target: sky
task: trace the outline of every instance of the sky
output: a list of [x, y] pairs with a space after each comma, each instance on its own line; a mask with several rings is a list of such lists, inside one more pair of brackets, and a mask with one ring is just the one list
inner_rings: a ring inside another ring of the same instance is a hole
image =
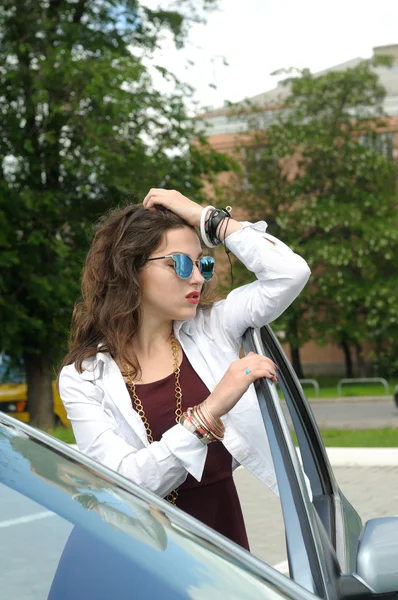
[[[313, 73], [357, 57], [367, 58], [372, 56], [372, 47], [398, 43], [398, 0], [335, 0], [331, 2], [316, 0], [219, 0], [220, 9], [207, 15], [207, 25], [196, 25], [191, 29], [186, 47], [182, 50], [175, 50], [171, 41], [166, 39], [161, 51], [157, 53], [156, 61], [166, 67], [180, 78], [196, 88], [195, 98], [199, 109], [222, 107], [225, 100], [234, 102], [275, 88], [280, 77], [270, 76], [273, 71], [288, 67], [309, 68]], [[147, 0], [143, 3], [153, 7], [159, 4], [159, 0]], [[193, 61], [195, 66], [189, 65], [187, 61]]]

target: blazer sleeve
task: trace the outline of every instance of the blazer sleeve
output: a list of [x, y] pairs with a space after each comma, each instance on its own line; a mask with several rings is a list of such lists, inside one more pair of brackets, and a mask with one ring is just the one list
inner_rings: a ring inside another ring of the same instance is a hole
[[181, 425], [177, 424], [165, 432], [160, 441], [152, 443], [147, 447], [137, 447], [126, 441], [118, 432], [114, 416], [103, 412], [103, 390], [92, 382], [83, 378], [73, 365], [68, 365], [62, 369], [59, 380], [59, 392], [71, 422], [79, 450], [89, 457], [124, 476], [136, 484], [162, 497], [169, 493], [184, 482], [189, 471], [199, 482], [201, 479], [207, 454], [207, 447], [194, 435]]
[[250, 271], [256, 275], [257, 281], [235, 289], [228, 294], [227, 298], [214, 304], [210, 310], [203, 310], [203, 328], [210, 337], [214, 337], [215, 333], [227, 340], [235, 349], [248, 327], [259, 328], [277, 319], [295, 299], [303, 289], [310, 275], [309, 266], [303, 258], [294, 252], [284, 243], [266, 232], [267, 224], [263, 221], [253, 224], [246, 222], [242, 223], [243, 227], [226, 238], [225, 245], [245, 266]]

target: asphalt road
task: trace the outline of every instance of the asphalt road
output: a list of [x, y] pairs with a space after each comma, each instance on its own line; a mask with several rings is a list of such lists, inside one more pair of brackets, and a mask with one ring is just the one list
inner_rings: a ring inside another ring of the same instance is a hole
[[394, 427], [398, 428], [398, 410], [392, 400], [383, 401], [375, 399], [374, 401], [352, 401], [346, 400], [331, 402], [321, 400], [311, 403], [312, 409], [318, 424], [321, 429], [335, 428], [340, 429], [374, 429], [386, 427]]

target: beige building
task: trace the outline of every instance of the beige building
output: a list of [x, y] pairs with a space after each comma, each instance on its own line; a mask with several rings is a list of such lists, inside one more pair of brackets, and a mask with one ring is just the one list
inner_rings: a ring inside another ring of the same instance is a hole
[[[391, 68], [379, 67], [375, 69], [381, 83], [386, 89], [386, 95], [384, 103], [384, 110], [388, 126], [380, 132], [382, 150], [398, 160], [398, 44], [386, 46], [377, 47], [373, 49], [374, 55], [388, 55], [393, 57], [393, 64]], [[219, 108], [202, 115], [204, 132], [207, 136], [211, 145], [219, 151], [232, 154], [238, 139], [245, 135], [247, 128], [246, 120], [235, 117], [231, 120], [229, 108]], [[336, 345], [331, 344], [325, 347], [319, 347], [312, 342], [306, 344], [301, 348], [300, 353], [303, 368], [305, 373], [314, 375], [325, 374], [344, 374], [344, 356], [342, 350]], [[289, 93], [289, 87], [281, 86], [248, 99], [253, 105], [258, 106], [265, 128], [273, 122], [275, 113], [284, 105], [284, 100]], [[330, 71], [338, 71], [355, 67], [364, 59], [356, 58], [316, 74], [322, 75]], [[284, 348], [289, 354], [289, 347]]]

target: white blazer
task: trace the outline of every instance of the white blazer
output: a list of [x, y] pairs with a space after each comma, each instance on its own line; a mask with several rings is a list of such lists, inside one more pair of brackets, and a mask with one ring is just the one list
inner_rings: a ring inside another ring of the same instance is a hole
[[[62, 368], [59, 381], [60, 394], [72, 425], [78, 447], [86, 455], [114, 470], [141, 486], [163, 497], [183, 483], [189, 473], [200, 482], [207, 455], [207, 447], [195, 436], [178, 423], [166, 431], [160, 441], [149, 444], [144, 425], [134, 408], [119, 368], [108, 353], [99, 352], [83, 362], [83, 373], [79, 373], [73, 364]], [[261, 221], [253, 224], [244, 221], [242, 229], [229, 235], [225, 243], [234, 255], [243, 262], [247, 269], [255, 273], [257, 281], [233, 290], [225, 300], [217, 302], [209, 309], [199, 309], [193, 320], [174, 323], [174, 332], [192, 366], [211, 392], [225, 373], [231, 362], [238, 359], [242, 336], [249, 327], [258, 328], [276, 319], [288, 307], [301, 291], [309, 278], [310, 270], [306, 262], [280, 241], [266, 233], [267, 223]], [[277, 485], [270, 451], [253, 384], [236, 405], [223, 419], [226, 428], [224, 444], [233, 458], [233, 468], [240, 464], [277, 493]], [[272, 241], [275, 245], [265, 242], [264, 237]]]

